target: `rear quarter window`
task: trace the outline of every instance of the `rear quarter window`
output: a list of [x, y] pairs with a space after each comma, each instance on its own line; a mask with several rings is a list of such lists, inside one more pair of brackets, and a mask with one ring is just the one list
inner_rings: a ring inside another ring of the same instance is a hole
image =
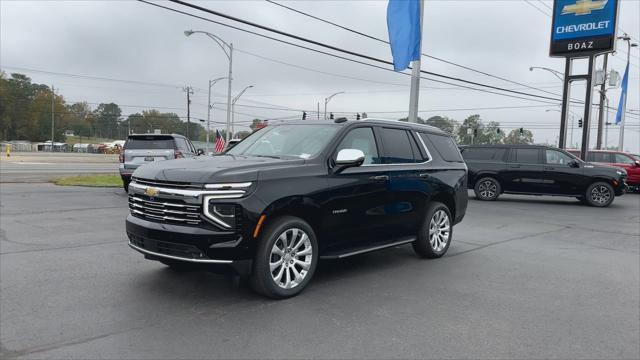
[[448, 162], [464, 162], [456, 143], [450, 136], [431, 134], [419, 133], [423, 140], [428, 138], [442, 158], [444, 160]]
[[506, 153], [507, 148], [478, 148], [471, 147], [463, 149], [462, 154], [464, 160], [487, 161], [503, 161]]

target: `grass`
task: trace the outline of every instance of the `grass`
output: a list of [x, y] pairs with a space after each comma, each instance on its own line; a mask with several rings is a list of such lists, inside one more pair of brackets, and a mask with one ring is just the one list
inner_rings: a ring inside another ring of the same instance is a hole
[[121, 177], [117, 174], [98, 174], [94, 175], [89, 175], [69, 176], [59, 177], [53, 180], [52, 182], [57, 185], [64, 186], [76, 186], [99, 187], [122, 187], [123, 185]]

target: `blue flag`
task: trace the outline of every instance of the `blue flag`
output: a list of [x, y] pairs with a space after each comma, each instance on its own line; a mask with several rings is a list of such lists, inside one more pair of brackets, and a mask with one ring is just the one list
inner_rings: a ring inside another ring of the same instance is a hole
[[387, 10], [387, 20], [388, 30], [395, 71], [402, 71], [408, 68], [411, 61], [420, 59], [420, 45], [421, 39], [420, 16], [420, 0], [389, 0]]
[[625, 71], [621, 85], [621, 93], [617, 111], [616, 116], [615, 123], [617, 124], [621, 123], [624, 119], [626, 111], [627, 89], [628, 85], [629, 63], [627, 63]]

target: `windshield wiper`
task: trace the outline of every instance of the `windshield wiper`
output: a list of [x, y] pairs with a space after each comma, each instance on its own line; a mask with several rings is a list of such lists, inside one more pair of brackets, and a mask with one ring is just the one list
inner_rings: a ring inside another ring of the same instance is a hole
[[281, 159], [281, 157], [270, 155], [249, 155], [252, 156], [257, 157], [261, 157], [277, 159]]

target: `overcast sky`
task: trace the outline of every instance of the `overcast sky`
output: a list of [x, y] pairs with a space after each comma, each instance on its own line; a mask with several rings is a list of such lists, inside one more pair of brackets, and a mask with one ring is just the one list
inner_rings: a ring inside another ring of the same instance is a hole
[[[1, 1], [0, 5], [0, 66], [4, 71], [25, 73], [38, 83], [53, 84], [68, 102], [87, 101], [93, 107], [102, 102], [115, 102], [121, 106], [125, 115], [153, 108], [186, 116], [186, 101], [183, 86], [195, 87], [191, 114], [196, 118], [206, 118], [207, 80], [227, 76], [228, 62], [220, 47], [203, 35], [183, 36], [184, 29], [206, 30], [235, 45], [233, 94], [254, 84], [236, 104], [236, 130], [244, 129], [252, 118], [301, 117], [301, 112], [259, 108], [268, 107], [303, 109], [315, 112], [318, 102], [322, 111], [325, 96], [344, 90], [329, 103], [329, 110], [354, 117], [356, 112], [367, 112], [370, 117], [398, 118], [407, 116], [410, 76], [364, 66], [284, 44], [135, 1]], [[548, 57], [550, 25], [550, 1], [533, 0], [489, 1], [426, 1], [422, 52], [557, 94], [562, 90], [561, 82], [549, 72], [528, 70], [531, 65], [564, 71], [564, 60]], [[532, 128], [537, 142], [557, 142], [560, 106], [475, 91], [423, 79], [420, 100], [421, 118], [442, 114], [460, 122], [472, 114], [479, 113], [484, 121], [499, 121], [506, 132], [522, 126]], [[387, 45], [303, 16], [264, 1], [202, 1], [194, 3], [261, 24], [378, 58], [391, 59], [390, 50]], [[386, 1], [289, 1], [281, 3], [386, 40]], [[469, 71], [428, 58], [423, 58], [423, 69], [452, 76], [551, 97], [556, 96]], [[640, 0], [622, 0], [618, 30], [628, 32], [637, 43], [640, 38]], [[640, 55], [636, 47], [631, 54], [628, 109], [640, 109]], [[629, 114], [624, 148], [640, 153], [640, 118]], [[223, 80], [214, 86], [214, 121], [225, 121], [226, 84]], [[626, 60], [626, 43], [619, 43], [619, 52], [609, 59], [610, 66], [622, 74]], [[249, 27], [167, 2], [162, 5], [245, 28]], [[140, 84], [56, 75], [33, 70], [136, 81], [155, 84]], [[610, 126], [609, 145], [617, 145], [618, 126]], [[612, 107], [617, 107], [620, 90], [612, 90], [608, 93]], [[577, 85], [572, 96], [583, 100], [584, 88]], [[574, 143], [579, 143], [580, 133], [575, 124]], [[593, 146], [596, 136], [594, 129], [590, 138]], [[527, 106], [503, 109], [472, 109]], [[580, 106], [572, 111], [582, 114]], [[616, 116], [612, 110], [610, 121]]]

